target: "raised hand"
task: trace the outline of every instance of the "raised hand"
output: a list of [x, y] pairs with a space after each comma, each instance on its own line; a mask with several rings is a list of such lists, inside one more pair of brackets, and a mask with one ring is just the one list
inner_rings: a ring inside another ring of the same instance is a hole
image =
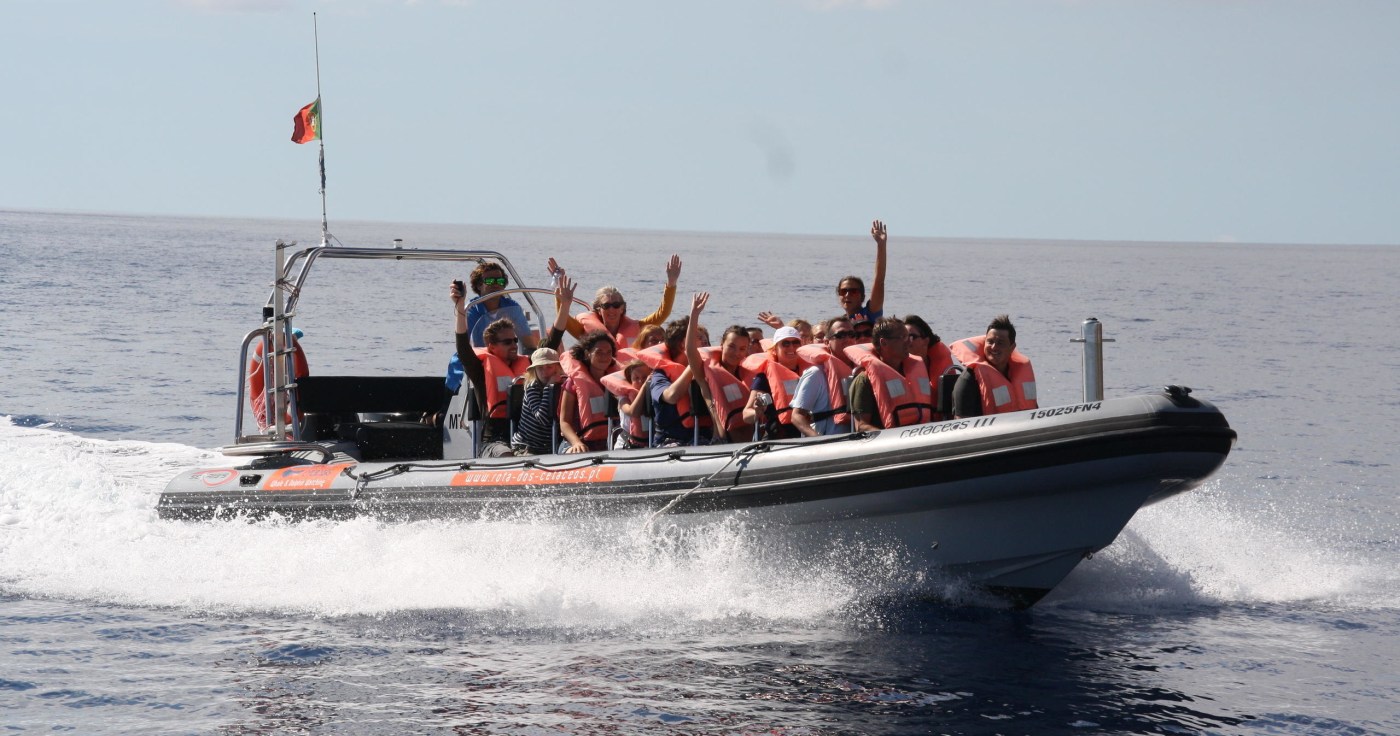
[[562, 270], [554, 257], [549, 257], [547, 263], [547, 269], [552, 278], [558, 271]]
[[874, 220], [872, 224], [871, 233], [873, 238], [878, 245], [886, 245], [887, 241], [887, 230], [885, 224], [879, 220]]
[[782, 327], [784, 324], [780, 317], [769, 311], [762, 311], [758, 313], [757, 318], [762, 322], [774, 328]]
[[694, 324], [705, 307], [710, 297], [709, 292], [698, 292], [693, 295], [692, 304], [690, 314], [691, 323]]
[[560, 281], [555, 290], [556, 299], [563, 304], [568, 305], [572, 303], [574, 296], [577, 284], [561, 272], [560, 275]]
[[677, 285], [679, 276], [682, 268], [682, 263], [678, 254], [673, 254], [670, 258], [665, 268], [668, 286], [673, 287]]

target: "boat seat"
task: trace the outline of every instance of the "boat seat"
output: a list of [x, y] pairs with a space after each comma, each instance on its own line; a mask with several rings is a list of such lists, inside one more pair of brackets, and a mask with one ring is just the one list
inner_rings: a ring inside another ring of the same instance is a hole
[[938, 416], [944, 419], [952, 419], [953, 397], [954, 387], [963, 370], [961, 366], [954, 365], [949, 367], [945, 372], [938, 377], [936, 389], [936, 411]]

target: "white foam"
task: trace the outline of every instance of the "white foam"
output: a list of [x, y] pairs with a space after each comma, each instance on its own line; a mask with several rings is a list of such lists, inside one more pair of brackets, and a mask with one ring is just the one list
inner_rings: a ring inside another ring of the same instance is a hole
[[333, 615], [444, 608], [514, 612], [552, 624], [615, 623], [657, 616], [699, 620], [741, 615], [775, 618], [823, 618], [861, 595], [842, 572], [772, 559], [752, 545], [740, 522], [659, 536], [642, 532], [644, 517], [582, 524], [542, 520], [445, 521], [393, 524], [364, 520], [337, 522], [178, 522], [158, 520], [153, 509], [161, 489], [180, 468], [219, 463], [218, 455], [178, 445], [94, 440], [49, 430], [20, 428], [0, 420], [0, 585], [14, 592], [136, 604], [222, 610], [277, 610]]
[[1049, 602], [1093, 601], [1095, 605], [1143, 607], [1209, 604], [1317, 602], [1347, 608], [1400, 608], [1400, 575], [1391, 564], [1367, 558], [1348, 534], [1318, 533], [1316, 523], [1304, 523], [1307, 510], [1243, 504], [1249, 509], [1242, 512], [1238, 494], [1233, 496], [1215, 479], [1197, 490], [1141, 510], [1111, 546], [1078, 567]]

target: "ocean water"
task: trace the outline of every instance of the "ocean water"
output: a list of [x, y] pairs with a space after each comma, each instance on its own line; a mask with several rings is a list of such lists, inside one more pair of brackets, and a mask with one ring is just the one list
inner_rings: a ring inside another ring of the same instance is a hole
[[[0, 211], [0, 728], [8, 732], [279, 734], [283, 733], [1246, 734], [1400, 734], [1400, 508], [1393, 474], [1400, 413], [1400, 247], [977, 241], [904, 238], [892, 222], [887, 312], [920, 314], [947, 340], [977, 333], [998, 312], [1013, 315], [1021, 348], [1035, 360], [1044, 406], [1080, 399], [1079, 321], [1093, 315], [1106, 325], [1106, 394], [1119, 396], [1180, 382], [1220, 406], [1241, 437], [1225, 468], [1201, 489], [1142, 511], [1117, 540], [1028, 613], [985, 607], [971, 594], [942, 603], [882, 600], [869, 594], [881, 571], [774, 558], [749, 547], [742, 520], [662, 541], [641, 532], [643, 519], [567, 524], [555, 521], [222, 523], [160, 522], [152, 509], [167, 480], [232, 439], [237, 347], [267, 299], [275, 239], [318, 240], [318, 223]], [[677, 317], [696, 288], [713, 292], [707, 325], [752, 324], [759, 309], [816, 320], [834, 313], [833, 284], [848, 272], [870, 278], [874, 248], [858, 222], [849, 237], [544, 229], [346, 222], [333, 229], [346, 244], [467, 245], [503, 251], [538, 286], [546, 257], [556, 256], [585, 287], [617, 284], [635, 315], [656, 308], [668, 254], [684, 257]], [[314, 272], [298, 315], [313, 372], [440, 373], [452, 348], [447, 283], [465, 276], [432, 264], [396, 263], [388, 275], [361, 264], [321, 263]]]

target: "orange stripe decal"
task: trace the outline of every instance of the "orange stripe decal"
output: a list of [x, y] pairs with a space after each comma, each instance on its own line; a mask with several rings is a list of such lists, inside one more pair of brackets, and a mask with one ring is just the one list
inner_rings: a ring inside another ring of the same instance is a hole
[[341, 463], [332, 465], [311, 465], [282, 468], [273, 473], [262, 486], [262, 490], [269, 491], [312, 490], [321, 490], [330, 488], [335, 480], [345, 468], [350, 467], [354, 463]]

